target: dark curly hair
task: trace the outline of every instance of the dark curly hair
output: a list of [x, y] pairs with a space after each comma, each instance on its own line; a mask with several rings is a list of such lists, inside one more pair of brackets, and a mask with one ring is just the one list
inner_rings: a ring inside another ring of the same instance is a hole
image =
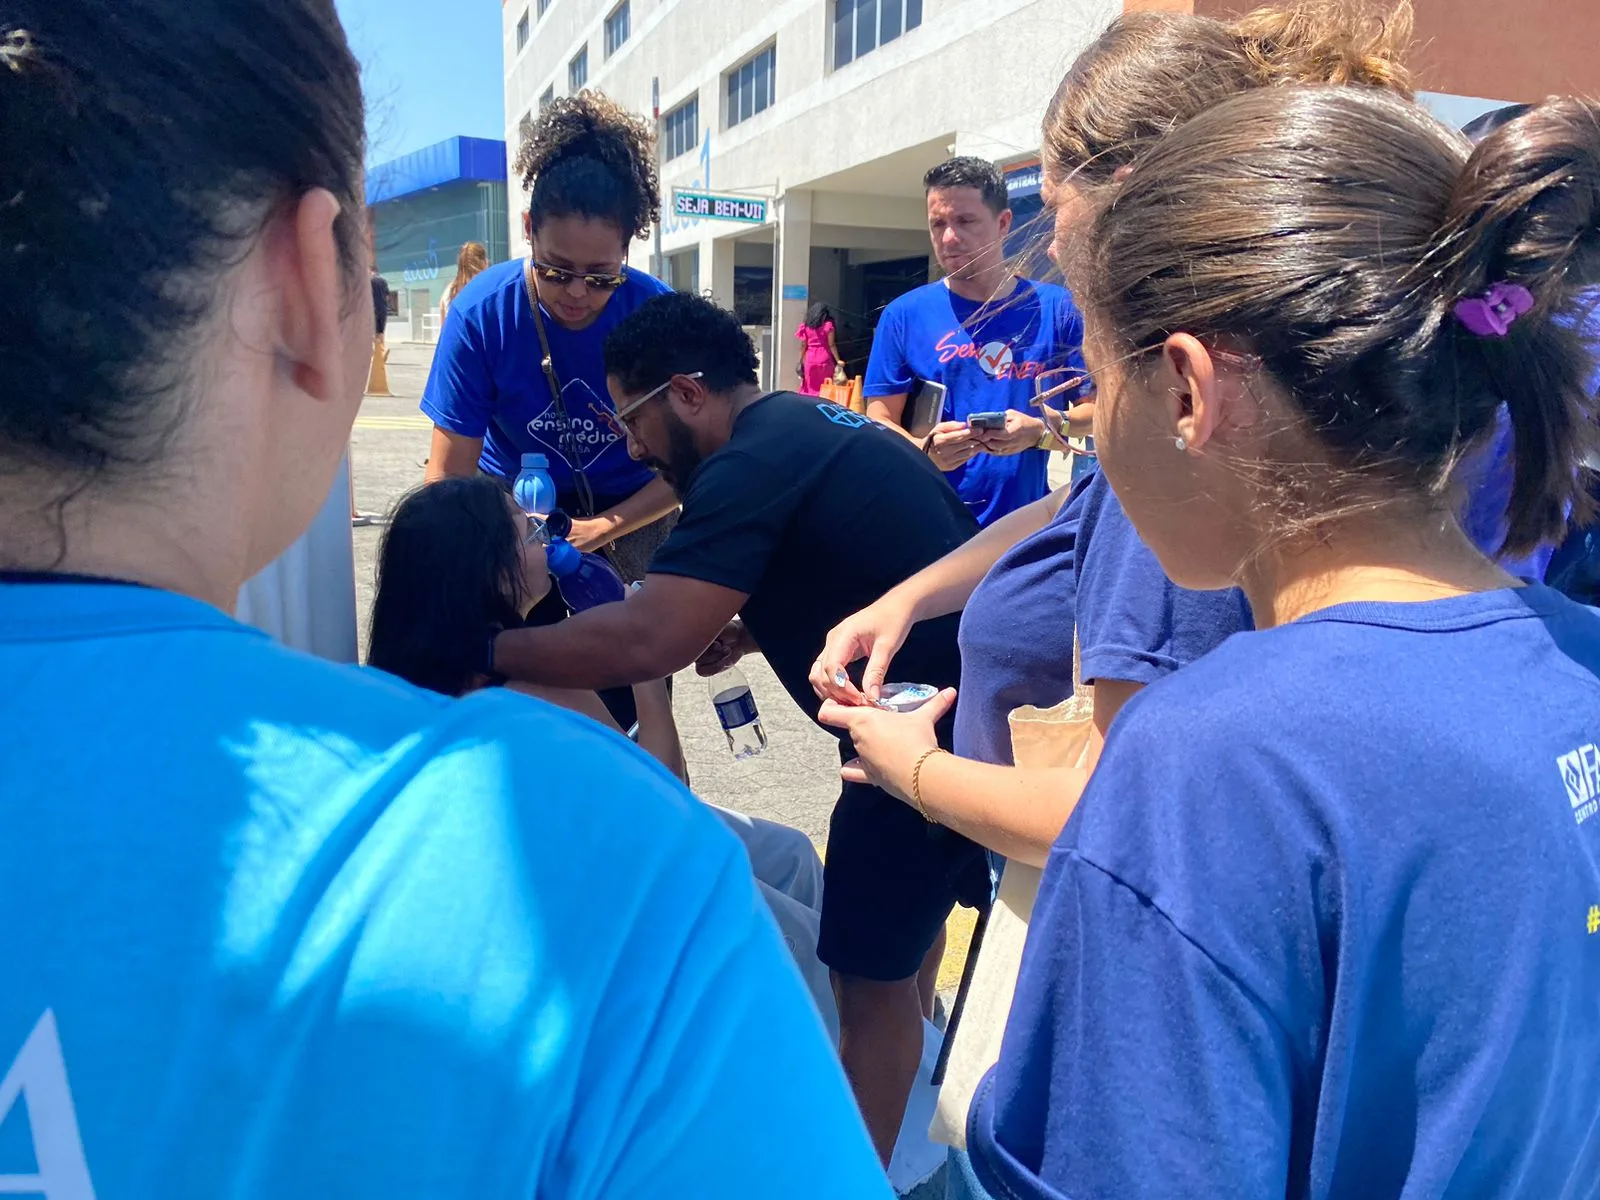
[[660, 217], [660, 188], [653, 134], [646, 122], [600, 92], [586, 90], [554, 101], [534, 120], [526, 124], [514, 166], [530, 196], [531, 227], [535, 233], [549, 217], [576, 216], [615, 221], [627, 243], [647, 231]]
[[754, 346], [734, 314], [695, 294], [676, 292], [655, 297], [624, 319], [607, 337], [603, 349], [606, 376], [617, 379], [628, 393], [640, 393], [660, 385], [674, 375], [701, 372], [704, 385], [713, 392], [726, 393], [741, 384], [757, 384], [759, 362]]

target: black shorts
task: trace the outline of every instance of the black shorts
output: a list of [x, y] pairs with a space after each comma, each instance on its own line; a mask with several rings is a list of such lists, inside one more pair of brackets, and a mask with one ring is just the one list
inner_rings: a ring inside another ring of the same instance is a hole
[[824, 885], [818, 957], [837, 973], [885, 983], [915, 976], [956, 902], [971, 907], [987, 906], [991, 894], [988, 855], [979, 845], [942, 826], [930, 824], [915, 809], [877, 788], [847, 782], [833, 811], [824, 865]]

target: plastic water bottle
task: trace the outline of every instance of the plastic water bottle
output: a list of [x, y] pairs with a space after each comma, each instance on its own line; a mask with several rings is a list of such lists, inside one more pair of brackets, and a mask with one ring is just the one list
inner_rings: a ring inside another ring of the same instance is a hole
[[603, 604], [624, 600], [626, 589], [620, 576], [607, 560], [596, 554], [581, 552], [562, 536], [550, 541], [546, 551], [549, 570], [556, 579], [558, 589], [567, 607], [575, 613]]
[[709, 678], [708, 687], [720, 723], [736, 762], [761, 754], [767, 748], [768, 742], [747, 678], [737, 667], [731, 667]]
[[513, 485], [513, 497], [519, 508], [530, 517], [546, 518], [555, 510], [557, 502], [555, 485], [549, 471], [548, 457], [542, 454], [530, 453], [521, 456], [521, 469]]

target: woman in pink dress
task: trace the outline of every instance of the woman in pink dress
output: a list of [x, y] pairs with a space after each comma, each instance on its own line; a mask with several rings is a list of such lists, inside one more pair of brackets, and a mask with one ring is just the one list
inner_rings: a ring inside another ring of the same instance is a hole
[[802, 325], [797, 329], [796, 336], [802, 340], [804, 347], [799, 368], [801, 383], [800, 392], [809, 395], [820, 395], [823, 383], [831, 378], [842, 381], [844, 373], [835, 338], [835, 326], [828, 307], [819, 301], [812, 304]]

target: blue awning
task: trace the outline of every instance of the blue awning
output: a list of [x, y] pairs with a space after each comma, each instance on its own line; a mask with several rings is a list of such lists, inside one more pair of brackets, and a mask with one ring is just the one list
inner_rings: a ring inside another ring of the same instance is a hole
[[366, 202], [370, 206], [454, 182], [507, 181], [507, 149], [505, 141], [466, 137], [455, 137], [369, 169], [366, 182]]

